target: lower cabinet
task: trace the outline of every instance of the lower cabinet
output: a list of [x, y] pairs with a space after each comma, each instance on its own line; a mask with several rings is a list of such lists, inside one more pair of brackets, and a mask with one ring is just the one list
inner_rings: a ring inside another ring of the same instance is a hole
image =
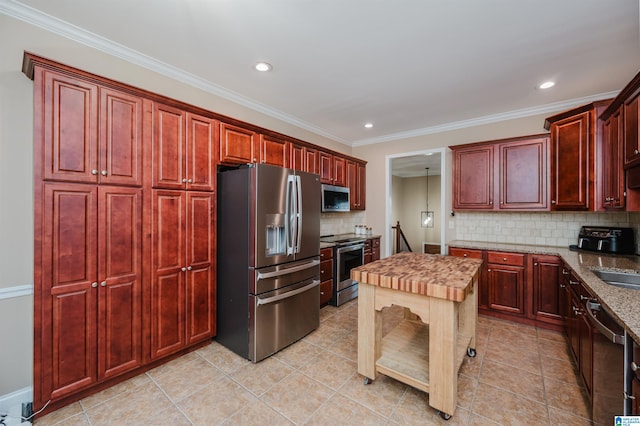
[[366, 264], [380, 259], [380, 237], [373, 238], [369, 238], [365, 240], [364, 257], [364, 264]]
[[332, 298], [334, 282], [333, 281], [333, 248], [321, 248], [320, 255], [321, 260], [320, 269], [320, 306], [324, 306], [330, 302]]
[[449, 255], [485, 260], [479, 272], [478, 283], [478, 309], [479, 313], [517, 322], [561, 331], [564, 327], [565, 295], [561, 277], [562, 263], [557, 256], [530, 254], [454, 247], [449, 247]]
[[151, 301], [151, 355], [153, 359], [162, 357], [178, 351], [193, 343], [215, 336], [215, 272], [214, 268], [215, 226], [214, 194], [207, 192], [168, 190], [154, 190], [152, 204], [152, 234], [151, 238], [152, 256]]
[[38, 408], [49, 400], [57, 400], [81, 391], [98, 382], [134, 369], [142, 365], [142, 296], [141, 292], [142, 258], [142, 235], [140, 226], [142, 210], [142, 190], [138, 188], [59, 183], [44, 183], [42, 187], [42, 205], [37, 203], [36, 217], [42, 218], [42, 234], [47, 237], [36, 241], [36, 265], [42, 267], [35, 285], [35, 324], [47, 325], [35, 328], [36, 342], [34, 349], [37, 372], [34, 376], [34, 402]]

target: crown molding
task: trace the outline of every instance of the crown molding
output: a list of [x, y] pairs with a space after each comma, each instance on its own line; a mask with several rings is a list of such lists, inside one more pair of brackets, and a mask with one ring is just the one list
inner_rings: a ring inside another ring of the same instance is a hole
[[84, 45], [90, 47], [162, 75], [181, 82], [214, 95], [228, 100], [250, 109], [340, 143], [350, 146], [350, 142], [331, 134], [323, 129], [314, 126], [291, 115], [269, 107], [266, 105], [229, 90], [172, 65], [163, 62], [89, 31], [20, 3], [13, 0], [0, 0], [0, 13], [4, 14]]
[[598, 100], [613, 98], [620, 92], [618, 91], [599, 94], [548, 104], [501, 113], [486, 116], [418, 129], [410, 131], [386, 135], [379, 137], [359, 140], [352, 143], [353, 147], [382, 143], [439, 133], [499, 122], [541, 114], [552, 113], [569, 109]]

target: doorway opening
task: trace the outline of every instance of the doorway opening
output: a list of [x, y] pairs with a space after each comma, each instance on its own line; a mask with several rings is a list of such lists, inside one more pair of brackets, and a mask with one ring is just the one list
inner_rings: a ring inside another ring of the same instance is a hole
[[385, 232], [386, 250], [387, 255], [395, 254], [396, 250], [396, 227], [398, 222], [408, 244], [401, 243], [400, 251], [406, 251], [410, 246], [411, 251], [421, 253], [436, 253], [443, 254], [445, 249], [445, 190], [446, 186], [445, 177], [445, 152], [444, 148], [390, 155], [386, 157], [386, 192], [387, 200], [385, 220], [386, 226]]

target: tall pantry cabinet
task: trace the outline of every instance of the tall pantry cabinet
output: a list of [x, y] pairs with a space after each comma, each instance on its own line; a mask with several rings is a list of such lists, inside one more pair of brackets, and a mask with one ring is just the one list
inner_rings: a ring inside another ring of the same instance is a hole
[[131, 95], [74, 78], [45, 67], [36, 67], [34, 71], [35, 91], [35, 157], [34, 161], [35, 223], [35, 342], [34, 407], [51, 399], [62, 398], [97, 382], [142, 366], [142, 129], [142, 100]]
[[160, 102], [163, 98], [25, 53], [23, 70], [34, 82], [34, 411], [39, 410], [49, 401], [48, 412], [157, 364], [159, 360], [215, 336], [215, 173], [219, 126], [218, 121]]

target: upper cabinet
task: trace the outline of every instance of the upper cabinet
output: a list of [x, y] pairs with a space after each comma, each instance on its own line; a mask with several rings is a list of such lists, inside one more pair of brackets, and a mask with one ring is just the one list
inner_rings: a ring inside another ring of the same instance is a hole
[[68, 76], [48, 69], [38, 68], [36, 72], [41, 73], [43, 84], [43, 91], [36, 94], [36, 102], [42, 107], [37, 109], [40, 116], [35, 117], [37, 124], [43, 128], [42, 133], [44, 150], [42, 158], [42, 178], [48, 180], [140, 186], [142, 182], [142, 129], [143, 101], [139, 97]]
[[323, 151], [319, 151], [319, 173], [321, 182], [324, 183], [339, 186], [347, 186], [346, 165], [347, 160], [343, 157]]
[[548, 153], [548, 138], [545, 134], [476, 144], [453, 146], [453, 207], [457, 210], [548, 210], [548, 184], [547, 175]]
[[347, 180], [347, 185], [350, 190], [350, 210], [365, 210], [366, 208], [365, 202], [366, 182], [366, 167], [364, 164], [356, 162], [352, 160], [346, 160]]
[[601, 146], [601, 157], [600, 170], [598, 176], [602, 186], [600, 201], [604, 209], [625, 209], [625, 181], [624, 176], [622, 148], [623, 122], [621, 110], [617, 110], [603, 123], [603, 132]]
[[285, 140], [265, 135], [260, 135], [260, 143], [259, 162], [262, 163], [284, 167], [288, 167], [288, 162], [289, 148], [288, 144]]
[[259, 137], [255, 132], [241, 127], [224, 123], [220, 123], [220, 163], [241, 164], [254, 163], [258, 161], [257, 157], [259, 153]]
[[576, 211], [585, 210], [595, 210], [594, 198], [596, 191], [594, 183], [595, 177], [595, 146], [601, 142], [602, 124], [598, 119], [598, 115], [608, 105], [609, 101], [599, 101], [549, 117], [545, 122], [545, 128], [550, 129], [551, 145], [551, 209]]
[[624, 110], [624, 156], [625, 160], [624, 165], [627, 168], [640, 165], [640, 131], [639, 120], [640, 110], [639, 106], [640, 100], [640, 93], [635, 93], [637, 94], [624, 101], [623, 112]]
[[153, 187], [157, 188], [213, 191], [215, 186], [215, 158], [218, 134], [218, 122], [214, 120], [162, 104], [156, 102], [153, 109], [154, 120], [153, 141]]

